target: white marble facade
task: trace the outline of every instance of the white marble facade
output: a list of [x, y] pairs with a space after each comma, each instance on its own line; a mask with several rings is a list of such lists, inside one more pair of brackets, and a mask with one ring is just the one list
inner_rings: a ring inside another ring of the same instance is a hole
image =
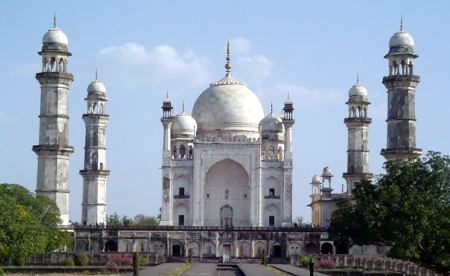
[[278, 116], [271, 113], [265, 117], [260, 101], [252, 91], [247, 88], [245, 84], [238, 82], [229, 74], [230, 65], [228, 62], [226, 76], [217, 82], [211, 83], [209, 88], [199, 95], [193, 108], [191, 117], [184, 110], [176, 116], [171, 101], [167, 95], [163, 102], [163, 116], [161, 120], [164, 127], [164, 140], [162, 160], [162, 192], [161, 225], [216, 226], [228, 227], [271, 226], [292, 226], [292, 164], [291, 129], [294, 122], [292, 116], [293, 104], [290, 99], [285, 100], [284, 115]]

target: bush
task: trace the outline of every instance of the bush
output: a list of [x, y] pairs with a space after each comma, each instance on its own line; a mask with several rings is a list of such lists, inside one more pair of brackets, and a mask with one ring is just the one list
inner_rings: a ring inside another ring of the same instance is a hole
[[141, 257], [139, 261], [140, 268], [141, 267], [143, 267], [148, 265], [149, 263], [148, 257], [144, 256], [145, 257]]
[[61, 263], [61, 266], [75, 266], [75, 264], [73, 260], [69, 258], [64, 259]]
[[82, 275], [92, 275], [90, 271], [86, 270], [85, 269], [82, 273]]
[[25, 264], [25, 258], [17, 258], [19, 259], [14, 259], [13, 262], [14, 265], [17, 266], [24, 266]]
[[[310, 258], [306, 256], [302, 256], [300, 261], [302, 265], [303, 268], [308, 269], [309, 269], [309, 266]], [[316, 263], [316, 260], [314, 259], [311, 260], [315, 263]]]
[[77, 266], [86, 266], [88, 262], [88, 259], [85, 253], [77, 253], [74, 257], [74, 264]]
[[138, 252], [134, 252], [133, 257], [133, 276], [139, 276], [139, 263], [140, 257]]
[[4, 272], [2, 268], [0, 268], [0, 276], [3, 276], [4, 274]]
[[317, 265], [317, 267], [323, 268], [332, 269], [336, 268], [336, 261], [333, 259], [329, 258], [327, 259], [322, 259]]

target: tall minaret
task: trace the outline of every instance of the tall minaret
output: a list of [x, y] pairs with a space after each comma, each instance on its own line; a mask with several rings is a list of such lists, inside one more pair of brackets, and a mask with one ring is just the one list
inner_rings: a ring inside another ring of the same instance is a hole
[[36, 78], [39, 82], [41, 86], [41, 94], [39, 122], [39, 144], [33, 146], [32, 150], [37, 154], [38, 158], [37, 179], [36, 194], [47, 196], [55, 201], [60, 211], [63, 226], [69, 224], [69, 156], [75, 150], [68, 144], [68, 94], [69, 86], [73, 79], [73, 75], [67, 72], [68, 57], [72, 54], [67, 50], [68, 40], [65, 34], [56, 27], [56, 18], [53, 26], [43, 37], [43, 44], [42, 49], [38, 54], [42, 56], [42, 72], [36, 74]]
[[411, 156], [417, 156], [421, 154], [422, 150], [416, 147], [416, 129], [415, 106], [415, 88], [420, 81], [420, 77], [413, 74], [414, 59], [418, 57], [413, 48], [414, 44], [413, 38], [406, 32], [404, 31], [401, 23], [400, 30], [393, 35], [390, 39], [389, 44], [390, 49], [388, 54], [384, 56], [389, 62], [389, 76], [384, 77], [382, 82], [388, 90], [388, 103], [387, 130], [387, 148], [381, 150], [381, 154], [388, 160], [397, 159], [405, 159]]
[[347, 103], [349, 114], [344, 120], [348, 130], [347, 170], [347, 172], [343, 174], [343, 178], [347, 181], [347, 193], [351, 194], [355, 183], [359, 182], [362, 177], [370, 178], [374, 175], [369, 172], [369, 165], [368, 132], [372, 119], [367, 117], [368, 107], [369, 103], [367, 97], [367, 91], [359, 82], [359, 76], [357, 82], [349, 91], [349, 99]]
[[106, 168], [106, 126], [109, 119], [109, 115], [105, 114], [105, 106], [107, 99], [105, 96], [106, 88], [102, 83], [97, 80], [97, 73], [95, 80], [91, 82], [87, 89], [88, 94], [86, 99], [87, 103], [87, 113], [82, 116], [86, 126], [84, 165], [84, 169], [79, 171], [83, 179], [82, 219], [82, 223], [86, 225], [95, 225], [101, 223], [106, 224], [106, 177], [111, 173]]
[[161, 119], [164, 129], [162, 160], [162, 201], [161, 214], [160, 225], [172, 225], [173, 223], [171, 208], [172, 201], [171, 199], [171, 188], [170, 190], [171, 182], [171, 142], [171, 127], [173, 123], [173, 108], [170, 99], [167, 92], [166, 97], [163, 101], [163, 106], [161, 107], [163, 110], [163, 115]]
[[284, 159], [284, 194], [283, 201], [284, 205], [283, 212], [283, 218], [282, 227], [292, 227], [292, 177], [293, 166], [292, 143], [292, 127], [296, 121], [293, 118], [293, 110], [294, 112], [293, 101], [288, 96], [285, 101], [283, 111], [284, 111], [283, 122], [285, 129], [285, 143], [284, 150], [285, 148]]

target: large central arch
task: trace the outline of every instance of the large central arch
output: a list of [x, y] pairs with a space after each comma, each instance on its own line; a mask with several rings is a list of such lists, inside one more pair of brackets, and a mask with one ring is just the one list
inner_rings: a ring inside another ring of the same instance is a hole
[[223, 206], [229, 206], [228, 210], [232, 210], [232, 226], [249, 226], [251, 219], [250, 200], [251, 198], [249, 182], [249, 176], [245, 169], [237, 162], [230, 159], [225, 159], [214, 164], [208, 171], [205, 178], [204, 197], [204, 226], [224, 226], [221, 217], [221, 211], [223, 214]]

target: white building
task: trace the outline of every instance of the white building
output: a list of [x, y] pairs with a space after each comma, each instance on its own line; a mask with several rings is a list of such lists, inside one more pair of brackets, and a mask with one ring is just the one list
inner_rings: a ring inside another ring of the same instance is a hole
[[163, 115], [161, 119], [164, 127], [164, 136], [162, 160], [162, 198], [161, 225], [224, 226], [292, 226], [292, 171], [293, 167], [291, 137], [293, 122], [293, 102], [288, 98], [284, 105], [284, 115], [278, 116], [271, 111], [265, 118], [259, 99], [246, 85], [235, 80], [230, 74], [229, 45], [227, 51], [226, 76], [220, 80], [211, 84], [196, 100], [190, 117], [184, 109], [176, 116], [168, 95], [163, 102]]

